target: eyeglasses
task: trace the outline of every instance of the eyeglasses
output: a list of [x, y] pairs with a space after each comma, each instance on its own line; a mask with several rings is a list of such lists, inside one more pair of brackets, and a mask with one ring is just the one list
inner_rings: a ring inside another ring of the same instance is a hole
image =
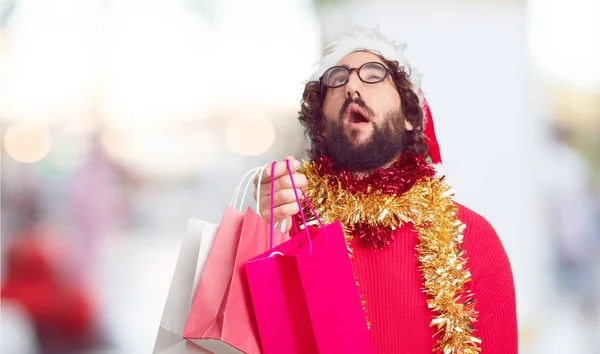
[[320, 80], [327, 88], [335, 88], [343, 86], [347, 83], [352, 72], [356, 70], [358, 72], [358, 76], [363, 83], [374, 84], [383, 81], [391, 71], [381, 63], [377, 62], [368, 62], [357, 68], [349, 68], [342, 66], [335, 66], [330, 68], [321, 76]]

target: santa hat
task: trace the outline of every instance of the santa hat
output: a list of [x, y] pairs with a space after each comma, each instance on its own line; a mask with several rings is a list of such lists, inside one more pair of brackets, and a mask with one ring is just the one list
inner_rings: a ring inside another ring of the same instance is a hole
[[427, 139], [427, 143], [429, 152], [429, 156], [433, 164], [442, 164], [439, 146], [436, 138], [433, 120], [429, 106], [421, 89], [421, 74], [408, 62], [404, 56], [404, 51], [407, 46], [406, 43], [397, 44], [381, 34], [378, 29], [367, 30], [360, 28], [356, 29], [335, 40], [325, 47], [325, 54], [319, 63], [318, 68], [311, 78], [310, 81], [318, 81], [325, 71], [331, 67], [336, 65], [341, 59], [352, 52], [361, 51], [368, 51], [381, 56], [387, 60], [397, 61], [404, 70], [410, 74], [409, 79], [413, 87], [414, 92], [418, 95], [424, 116], [424, 133]]

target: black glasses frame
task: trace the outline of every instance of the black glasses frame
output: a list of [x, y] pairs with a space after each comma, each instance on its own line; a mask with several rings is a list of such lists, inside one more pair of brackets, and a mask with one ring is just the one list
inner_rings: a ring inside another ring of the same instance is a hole
[[[343, 66], [334, 66], [326, 70], [323, 75], [318, 79], [325, 87], [330, 88], [337, 88], [346, 85], [353, 71], [357, 71], [358, 76], [361, 81], [368, 84], [375, 84], [383, 81], [392, 71], [383, 64], [379, 62], [368, 62], [363, 64], [357, 68], [350, 68]], [[375, 64], [385, 69], [385, 73], [382, 78], [376, 81], [367, 81], [362, 78], [360, 74], [362, 68], [365, 66], [371, 64]], [[328, 72], [332, 70], [338, 68], [344, 69], [348, 74], [345, 81], [341, 84], [332, 86], [327, 84], [324, 79]]]

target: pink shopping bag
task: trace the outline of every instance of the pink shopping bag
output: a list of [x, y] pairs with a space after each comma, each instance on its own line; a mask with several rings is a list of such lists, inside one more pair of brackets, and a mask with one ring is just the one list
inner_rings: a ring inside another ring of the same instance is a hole
[[253, 307], [262, 346], [264, 353], [373, 353], [373, 348], [358, 290], [354, 277], [341, 224], [337, 222], [319, 228], [307, 227], [301, 210], [301, 215], [305, 229], [292, 239], [246, 262], [246, 270]]
[[[270, 226], [249, 207], [245, 214], [228, 207], [217, 231], [197, 288], [183, 334], [183, 337], [204, 348], [216, 353], [261, 353], [260, 343], [252, 310], [244, 267], [246, 261], [270, 248], [270, 240], [265, 236], [270, 234]], [[275, 229], [273, 242], [279, 245], [286, 237]]]

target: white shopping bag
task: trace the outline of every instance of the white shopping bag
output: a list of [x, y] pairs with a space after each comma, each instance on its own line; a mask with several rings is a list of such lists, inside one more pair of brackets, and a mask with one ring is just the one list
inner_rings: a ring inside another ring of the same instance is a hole
[[159, 329], [155, 343], [153, 354], [188, 354], [211, 353], [182, 338], [183, 331], [190, 309], [193, 296], [201, 273], [207, 258], [218, 224], [193, 219], [188, 222], [187, 232], [183, 240], [164, 308]]
[[[217, 224], [192, 218], [188, 224], [187, 232], [183, 240], [164, 308], [154, 348], [153, 354], [203, 354], [211, 352], [198, 346], [193, 343], [182, 338], [182, 335], [191, 306], [191, 303], [203, 269], [214, 240], [214, 236], [218, 228]], [[253, 169], [246, 174], [234, 192], [230, 202], [230, 206], [239, 210], [243, 210], [245, 196], [254, 179], [258, 177], [258, 188], [260, 188], [261, 180], [264, 167]], [[242, 193], [241, 188], [245, 180], [247, 182]], [[285, 225], [281, 224], [282, 229], [285, 229]], [[258, 199], [256, 211], [259, 212], [258, 207]]]

